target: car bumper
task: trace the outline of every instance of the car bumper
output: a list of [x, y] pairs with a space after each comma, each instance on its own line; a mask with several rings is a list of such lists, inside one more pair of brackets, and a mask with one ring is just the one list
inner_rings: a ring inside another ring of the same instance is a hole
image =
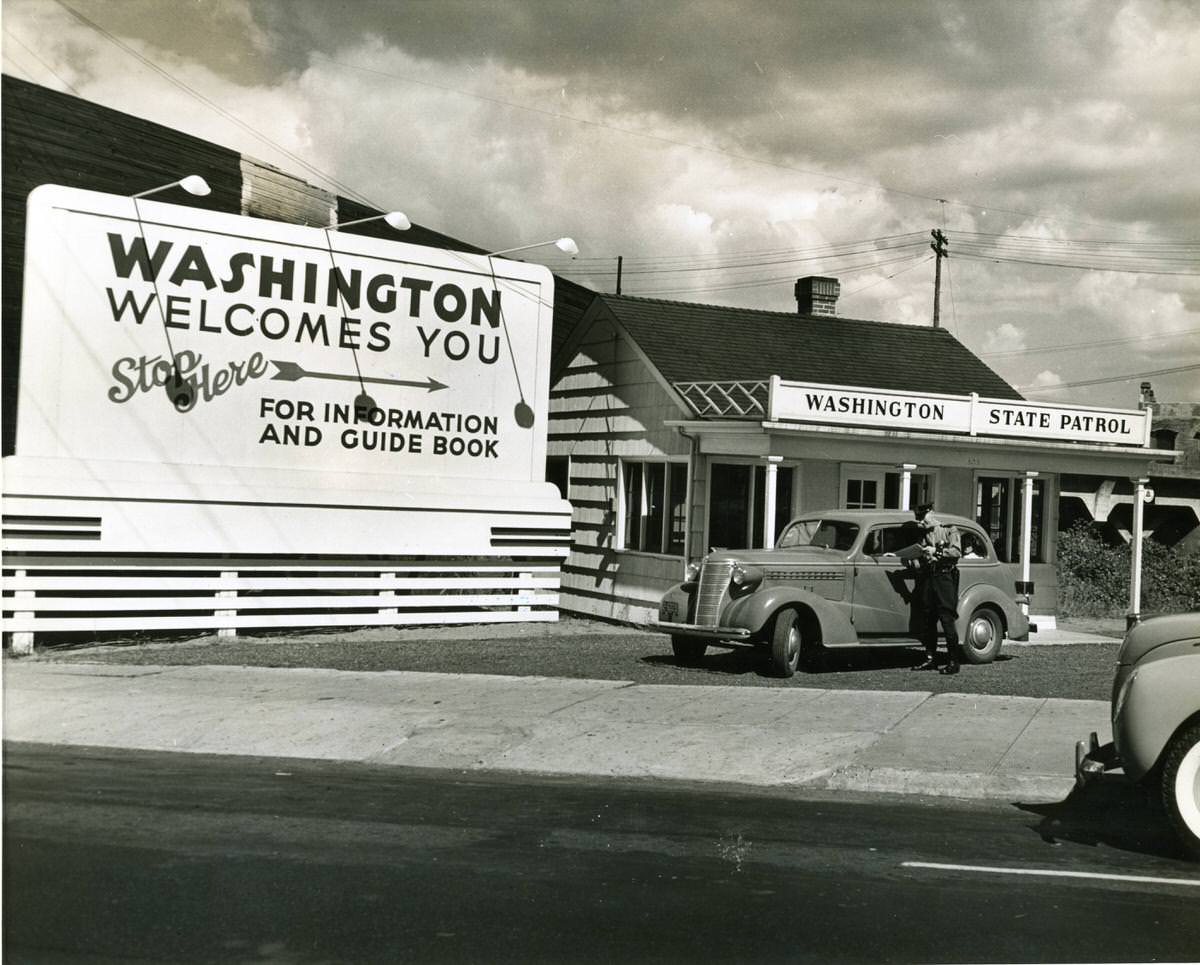
[[1114, 743], [1100, 744], [1096, 733], [1092, 732], [1086, 740], [1077, 741], [1075, 747], [1075, 778], [1077, 787], [1082, 787], [1098, 778], [1105, 772], [1119, 767], [1120, 763]]
[[750, 630], [740, 627], [716, 627], [661, 621], [655, 621], [650, 624], [651, 629], [670, 634], [708, 639], [723, 640], [749, 640], [752, 634]]

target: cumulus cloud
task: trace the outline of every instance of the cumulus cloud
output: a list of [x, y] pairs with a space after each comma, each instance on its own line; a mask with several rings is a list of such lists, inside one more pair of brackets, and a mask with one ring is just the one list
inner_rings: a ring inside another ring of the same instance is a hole
[[1034, 393], [1039, 391], [1052, 389], [1063, 384], [1064, 380], [1056, 372], [1049, 370], [1042, 370], [1035, 376], [1030, 384], [1026, 387], [1029, 392]]
[[983, 345], [984, 354], [1022, 351], [1025, 347], [1024, 333], [1016, 326], [1010, 323], [1004, 323], [985, 337]]

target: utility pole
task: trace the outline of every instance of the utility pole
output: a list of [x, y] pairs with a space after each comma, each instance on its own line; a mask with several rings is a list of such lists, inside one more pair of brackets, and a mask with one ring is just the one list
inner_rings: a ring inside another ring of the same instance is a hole
[[940, 288], [942, 259], [950, 257], [947, 250], [948, 240], [943, 232], [939, 229], [932, 229], [931, 234], [934, 240], [930, 246], [936, 255], [935, 276], [935, 286], [933, 306], [933, 328], [939, 327], [940, 315]]
[[621, 294], [622, 270], [623, 256], [617, 256], [616, 292], [617, 296]]

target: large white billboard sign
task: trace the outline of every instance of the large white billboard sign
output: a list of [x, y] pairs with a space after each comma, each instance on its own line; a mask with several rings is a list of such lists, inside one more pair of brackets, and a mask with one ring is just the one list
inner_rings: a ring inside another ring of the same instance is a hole
[[22, 457], [489, 480], [543, 480], [553, 281], [545, 267], [276, 222], [46, 185], [30, 195], [16, 454]]
[[973, 435], [1144, 446], [1149, 443], [1150, 413], [1139, 410], [1123, 410], [1021, 401], [988, 399], [977, 396], [953, 396], [792, 382], [772, 377], [768, 408], [768, 420], [948, 432]]

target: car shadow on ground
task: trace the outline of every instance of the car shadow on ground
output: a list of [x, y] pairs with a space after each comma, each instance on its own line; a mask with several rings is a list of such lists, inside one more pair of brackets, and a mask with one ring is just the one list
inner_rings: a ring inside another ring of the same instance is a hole
[[[906, 647], [858, 647], [823, 650], [812, 669], [801, 669], [797, 675], [818, 676], [825, 674], [867, 672], [910, 668], [924, 660], [924, 651], [918, 646]], [[641, 662], [649, 665], [674, 667], [720, 674], [739, 675], [753, 673], [763, 676], [771, 676], [769, 657], [765, 647], [711, 645], [699, 664], [683, 667], [672, 654], [651, 654], [640, 657]]]
[[1075, 787], [1062, 802], [1043, 804], [1015, 803], [1018, 809], [1040, 818], [1029, 827], [1048, 844], [1055, 845], [1065, 842], [1093, 847], [1103, 846], [1139, 854], [1189, 862], [1188, 856], [1171, 829], [1156, 787], [1131, 784], [1118, 774], [1106, 774], [1082, 787]]

